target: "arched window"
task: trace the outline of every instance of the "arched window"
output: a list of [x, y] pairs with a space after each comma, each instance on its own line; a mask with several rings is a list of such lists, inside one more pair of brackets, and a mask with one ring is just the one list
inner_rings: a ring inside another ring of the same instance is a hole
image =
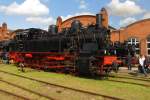
[[150, 55], [150, 35], [147, 39], [147, 47], [148, 55]]
[[136, 49], [135, 47], [136, 51], [136, 55], [137, 53], [139, 56], [140, 52], [140, 48], [139, 43], [140, 43], [138, 39], [136, 38], [129, 38], [128, 40], [128, 44], [133, 45], [135, 45]]

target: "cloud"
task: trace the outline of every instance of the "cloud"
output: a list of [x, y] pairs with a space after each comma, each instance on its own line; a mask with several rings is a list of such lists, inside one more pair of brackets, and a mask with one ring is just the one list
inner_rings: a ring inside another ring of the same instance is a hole
[[0, 11], [6, 13], [4, 14], [13, 15], [17, 15], [15, 14], [19, 15], [34, 16], [40, 16], [47, 15], [49, 14], [49, 10], [47, 6], [43, 4], [42, 4], [40, 0], [25, 0], [23, 3], [19, 4], [15, 2], [14, 2], [11, 4], [7, 6], [3, 5], [0, 5]]
[[144, 14], [143, 19], [147, 19], [150, 18], [150, 12], [148, 12]]
[[79, 8], [82, 9], [86, 9], [88, 4], [87, 4], [85, 0], [79, 0], [80, 5]]
[[72, 17], [82, 15], [96, 15], [90, 12], [80, 12], [82, 13], [77, 13], [72, 15], [62, 16], [61, 16], [63, 20], [63, 21]]
[[135, 0], [126, 0], [123, 2], [122, 2], [119, 0], [111, 0], [111, 1], [107, 6], [107, 8], [110, 14], [118, 16], [123, 16], [124, 17], [131, 16], [143, 13], [144, 11], [140, 6], [135, 3]]
[[138, 21], [136, 19], [132, 17], [127, 17], [129, 18], [126, 18], [120, 21], [120, 25], [122, 26], [126, 26], [130, 24], [136, 22], [134, 21]]
[[36, 24], [49, 25], [57, 23], [56, 22], [56, 20], [52, 17], [30, 17], [26, 18], [26, 21], [31, 23]]
[[79, 3], [79, 9], [86, 9], [88, 5], [89, 4], [85, 1], [87, 0], [77, 0], [75, 1]]

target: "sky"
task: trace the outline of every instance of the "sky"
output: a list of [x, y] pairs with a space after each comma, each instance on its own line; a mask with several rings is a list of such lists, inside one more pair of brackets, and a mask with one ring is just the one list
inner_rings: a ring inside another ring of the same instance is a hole
[[12, 30], [26, 28], [36, 28], [47, 29], [49, 25], [57, 23], [56, 22], [56, 20], [58, 16], [60, 16], [65, 20], [73, 16], [82, 15], [94, 15], [100, 12], [100, 9], [104, 7], [108, 10], [109, 18], [109, 24], [114, 27], [117, 28], [124, 27], [134, 22], [144, 19], [150, 18], [150, 8], [149, 3], [150, 5], [150, 0], [0, 0], [0, 23], [1, 25], [4, 21], [8, 24], [8, 28]]

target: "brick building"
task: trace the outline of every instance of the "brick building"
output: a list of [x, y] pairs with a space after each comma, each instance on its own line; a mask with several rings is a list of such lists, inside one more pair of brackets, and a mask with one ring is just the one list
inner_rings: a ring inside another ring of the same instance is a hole
[[141, 20], [131, 24], [125, 27], [115, 31], [112, 31], [111, 36], [112, 41], [113, 41], [117, 40], [122, 42], [124, 41], [128, 41], [129, 44], [135, 44], [136, 46], [136, 50], [137, 54], [139, 54], [150, 55], [150, 19], [143, 19], [145, 20]]
[[[111, 31], [111, 39], [113, 42], [116, 41], [125, 42], [123, 41], [128, 41], [128, 44], [132, 44], [136, 45], [136, 54], [139, 54], [150, 55], [150, 19], [141, 20], [131, 24], [125, 27], [120, 29], [116, 29], [108, 25], [109, 20], [108, 17], [109, 17], [105, 8], [101, 8], [103, 9], [100, 12], [100, 13], [102, 16], [102, 26], [104, 27], [108, 27]], [[79, 20], [85, 27], [91, 24], [96, 24], [96, 16], [92, 15], [83, 15], [79, 16], [75, 16], [64, 21], [63, 22], [61, 17], [58, 17], [57, 20], [56, 25], [58, 26], [58, 30], [60, 31], [64, 28], [66, 28], [70, 27], [73, 20]]]
[[1, 27], [0, 25], [0, 39], [1, 41], [6, 40], [13, 38], [12, 35], [12, 33], [8, 30], [7, 25], [6, 23], [3, 23]]
[[[63, 22], [61, 17], [58, 17], [57, 20], [56, 25], [58, 26], [58, 30], [61, 31], [62, 29], [71, 27], [71, 23], [75, 20], [79, 20], [85, 28], [87, 26], [92, 24], [94, 24], [92, 25], [96, 24], [96, 16], [92, 15], [83, 15], [79, 16], [75, 16], [64, 21]], [[108, 26], [111, 30], [115, 30], [116, 29], [108, 25], [109, 20], [108, 22], [109, 18], [108, 20], [108, 14], [105, 8], [102, 8], [100, 12], [99, 11], [100, 15], [101, 15], [103, 16], [102, 27], [104, 27], [108, 28]]]

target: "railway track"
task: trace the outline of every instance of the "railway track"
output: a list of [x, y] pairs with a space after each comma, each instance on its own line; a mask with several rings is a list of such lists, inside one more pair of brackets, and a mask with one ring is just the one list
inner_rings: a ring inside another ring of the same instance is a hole
[[116, 82], [128, 84], [138, 85], [139, 86], [150, 87], [150, 85], [138, 83], [131, 82], [123, 81], [122, 81], [110, 79], [106, 81]]
[[129, 79], [141, 81], [150, 82], [150, 79], [144, 79], [136, 77], [136, 78], [131, 77], [127, 76], [110, 76], [108, 77], [114, 78], [118, 78]]
[[[117, 76], [109, 75], [108, 77], [104, 78], [106, 82], [107, 81], [119, 83], [128, 84], [140, 86], [146, 87], [150, 87], [150, 80], [148, 79], [136, 78], [125, 76]], [[139, 83], [134, 82], [133, 83], [134, 80], [139, 81]], [[147, 82], [147, 84], [140, 83], [141, 82]], [[102, 79], [98, 77], [97, 77], [94, 79]], [[126, 81], [126, 79], [127, 79], [127, 80]], [[131, 80], [132, 80], [132, 81], [131, 82]]]
[[[77, 92], [89, 95], [95, 96], [99, 96], [105, 98], [103, 99], [116, 100], [123, 100], [123, 99], [115, 97], [105, 95], [101, 94], [88, 91], [84, 90], [77, 89], [73, 88], [60, 85], [54, 84], [47, 82], [35, 79], [28, 77], [23, 76], [21, 75], [17, 75], [13, 73], [8, 72], [0, 70], [1, 73], [5, 73], [6, 74], [15, 76], [26, 79], [33, 81], [34, 81], [50, 86], [57, 87], [69, 90], [76, 92]], [[16, 85], [9, 82], [5, 81], [2, 81], [7, 83], [15, 86]], [[56, 100], [54, 98], [50, 98], [50, 100]], [[32, 92], [34, 91], [29, 91]], [[23, 89], [25, 89], [24, 87]]]
[[12, 93], [4, 90], [0, 89], [0, 93], [1, 92], [5, 94], [10, 95], [17, 98], [17, 99], [26, 100], [31, 100], [29, 98], [22, 96], [21, 96], [17, 94]]
[[[129, 84], [137, 85], [146, 87], [150, 87], [150, 79], [146, 78], [142, 78], [138, 77], [134, 78], [134, 77], [124, 75], [122, 76], [115, 76], [112, 75], [108, 76], [109, 78], [107, 81], [117, 82]], [[149, 84], [136, 83], [138, 82], [134, 83], [136, 82], [132, 82], [135, 80], [136, 81], [142, 82], [146, 82]], [[127, 78], [128, 81], [126, 81]], [[131, 80], [133, 81], [131, 82], [130, 83]], [[116, 80], [117, 79], [119, 80]], [[125, 79], [125, 80], [124, 81], [124, 79]], [[121, 80], [121, 81], [120, 82], [120, 80]]]
[[[1, 82], [5, 83], [14, 87], [16, 87], [31, 93], [39, 96], [42, 97], [46, 98], [50, 100], [57, 100], [53, 98], [43, 94], [36, 92], [31, 90], [18, 85], [14, 84], [10, 82], [6, 81], [0, 79], [0, 83]], [[28, 99], [27, 98], [27, 100], [28, 100]]]

